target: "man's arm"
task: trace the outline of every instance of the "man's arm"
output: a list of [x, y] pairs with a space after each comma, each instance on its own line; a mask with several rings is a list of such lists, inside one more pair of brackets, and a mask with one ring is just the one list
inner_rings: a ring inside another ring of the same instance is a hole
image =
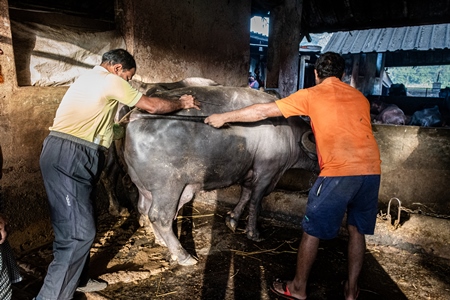
[[154, 97], [150, 97], [143, 95], [136, 104], [135, 106], [148, 112], [154, 114], [164, 114], [183, 109], [188, 109], [192, 108], [200, 110], [199, 103], [192, 95], [184, 95], [179, 98], [179, 101], [168, 100], [160, 98]]
[[241, 109], [228, 112], [220, 114], [214, 114], [206, 118], [204, 122], [209, 125], [218, 128], [222, 127], [225, 123], [230, 122], [253, 122], [263, 120], [270, 117], [278, 117], [283, 115], [275, 102], [268, 103], [254, 104]]

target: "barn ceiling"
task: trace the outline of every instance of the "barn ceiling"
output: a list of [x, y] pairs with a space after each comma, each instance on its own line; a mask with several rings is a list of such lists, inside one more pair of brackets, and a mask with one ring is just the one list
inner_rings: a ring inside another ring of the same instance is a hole
[[[374, 0], [370, 1], [354, 0], [303, 0], [302, 34], [356, 30], [391, 27], [427, 25], [431, 24], [450, 23], [450, 0], [435, 0], [431, 1], [421, 0]], [[114, 0], [68, 0], [64, 1], [58, 0], [9, 0], [9, 4], [12, 11], [12, 15], [22, 19], [27, 12], [33, 12], [34, 16], [40, 11], [57, 13], [66, 15], [99, 20], [108, 23], [114, 23]], [[252, 15], [269, 17], [271, 10], [289, 0], [250, 0], [252, 4]]]
[[9, 4], [9, 11], [11, 19], [22, 22], [33, 22], [48, 25], [63, 25], [73, 27], [79, 27], [92, 30], [110, 30], [115, 28], [115, 23], [114, 0], [67, 0], [63, 1], [57, 0], [8, 0]]
[[[431, 1], [421, 0], [374, 0], [370, 1], [352, 0], [303, 0], [302, 23], [302, 31], [304, 34], [311, 33], [318, 33], [368, 29], [377, 28], [424, 25], [446, 23], [450, 23], [450, 0], [435, 0]], [[268, 17], [270, 10], [279, 5], [283, 4], [285, 0], [252, 0], [252, 15], [256, 15]]]

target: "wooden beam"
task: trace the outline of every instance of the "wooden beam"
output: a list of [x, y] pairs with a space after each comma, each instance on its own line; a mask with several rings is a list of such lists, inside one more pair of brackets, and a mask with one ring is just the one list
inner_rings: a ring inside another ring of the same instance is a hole
[[281, 96], [284, 97], [296, 91], [297, 90], [299, 63], [299, 48], [301, 33], [301, 17], [303, 4], [303, 0], [285, 0], [284, 5], [276, 6], [271, 12], [271, 21], [269, 25], [268, 54], [266, 84], [266, 88], [276, 88]]
[[96, 19], [87, 18], [78, 16], [70, 15], [54, 12], [37, 11], [24, 9], [10, 8], [9, 11], [10, 15], [10, 19], [20, 22], [31, 22], [46, 25], [68, 26], [74, 28], [86, 29], [94, 31], [106, 31], [115, 29], [115, 24], [114, 22]]

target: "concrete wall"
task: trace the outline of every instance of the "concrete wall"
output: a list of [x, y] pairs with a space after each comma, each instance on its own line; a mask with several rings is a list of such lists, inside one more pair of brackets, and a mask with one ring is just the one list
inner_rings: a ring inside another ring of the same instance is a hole
[[162, 1], [149, 1], [121, 0], [122, 9], [119, 18], [128, 49], [136, 58], [138, 68], [136, 78], [146, 82], [169, 82], [176, 81], [189, 77], [202, 77], [211, 79], [223, 85], [240, 86], [246, 86], [249, 68], [250, 54], [249, 46], [250, 40], [250, 17], [251, 1], [229, 0], [207, 1], [209, 0], [191, 1], [168, 0]]
[[373, 125], [374, 134], [379, 144], [382, 162], [382, 177], [380, 193], [380, 199], [384, 204], [393, 197], [399, 198], [404, 206], [414, 209], [420, 209], [425, 212], [450, 215], [450, 194], [448, 190], [448, 182], [450, 182], [450, 128], [424, 128], [416, 126]]

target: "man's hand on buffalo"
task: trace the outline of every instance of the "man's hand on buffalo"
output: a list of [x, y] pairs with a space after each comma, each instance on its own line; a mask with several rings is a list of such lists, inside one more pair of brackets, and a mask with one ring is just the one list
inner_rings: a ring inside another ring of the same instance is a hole
[[186, 95], [182, 95], [179, 99], [181, 101], [183, 108], [183, 109], [187, 109], [194, 108], [198, 110], [200, 110], [200, 102], [196, 100], [195, 99], [192, 95], [190, 95], [184, 94]]
[[215, 114], [211, 115], [204, 120], [204, 123], [216, 128], [218, 128], [222, 127], [225, 123], [225, 121], [224, 114]]
[[191, 95], [185, 94], [178, 98], [178, 101], [174, 99], [165, 99], [157, 97], [149, 96], [142, 95], [142, 96], [135, 106], [152, 114], [164, 114], [169, 113], [183, 109], [188, 109], [192, 108], [200, 110], [200, 102]]
[[275, 102], [271, 102], [269, 103], [264, 103], [254, 104], [240, 109], [227, 112], [219, 114], [214, 114], [206, 118], [204, 122], [205, 123], [216, 128], [221, 128], [225, 123], [240, 122], [254, 122], [266, 119], [270, 117], [277, 117], [282, 116], [281, 112]]

